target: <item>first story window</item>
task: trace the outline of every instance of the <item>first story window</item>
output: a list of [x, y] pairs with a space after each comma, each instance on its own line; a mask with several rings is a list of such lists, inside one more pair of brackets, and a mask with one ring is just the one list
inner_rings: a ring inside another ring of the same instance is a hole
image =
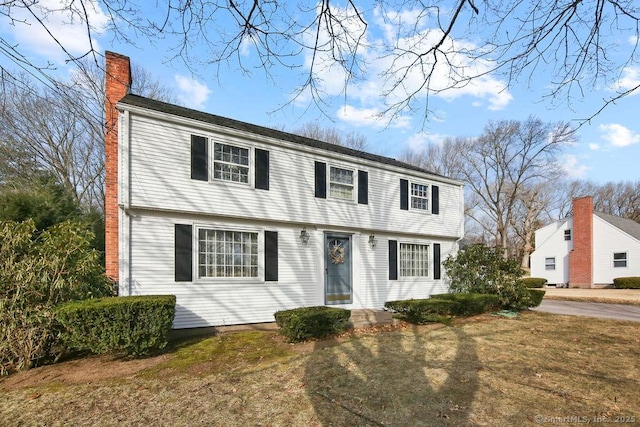
[[627, 266], [627, 253], [625, 252], [620, 252], [618, 253], [614, 253], [613, 256], [613, 267], [616, 268], [626, 268]]
[[411, 208], [413, 209], [428, 210], [428, 185], [421, 184], [411, 183]]
[[249, 183], [249, 149], [232, 145], [219, 143], [214, 143], [214, 167], [213, 169], [214, 179], [244, 183]]
[[400, 276], [407, 277], [427, 277], [429, 269], [429, 245], [420, 244], [400, 243], [400, 255], [399, 253], [400, 266], [399, 270]]
[[252, 278], [258, 277], [258, 232], [248, 232], [201, 228], [198, 232], [198, 278], [205, 278], [230, 277]]
[[354, 174], [353, 170], [346, 169], [330, 166], [329, 187], [329, 193], [330, 197], [348, 200], [353, 200], [354, 186]]
[[556, 264], [555, 257], [547, 257], [549, 258], [545, 258], [545, 270], [555, 270], [556, 268]]

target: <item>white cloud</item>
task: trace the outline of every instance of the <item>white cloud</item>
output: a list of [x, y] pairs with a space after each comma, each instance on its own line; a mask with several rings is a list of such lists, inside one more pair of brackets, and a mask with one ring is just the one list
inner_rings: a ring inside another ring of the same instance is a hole
[[603, 139], [609, 142], [613, 147], [625, 147], [640, 142], [640, 134], [634, 132], [622, 125], [615, 123], [608, 124], [603, 124], [599, 126], [599, 130], [601, 131]]
[[[374, 19], [365, 30], [357, 19], [345, 19], [350, 34], [354, 37], [365, 32], [355, 56], [367, 66], [357, 78], [349, 82], [350, 88], [346, 94], [347, 102], [357, 102], [363, 111], [372, 110], [377, 114], [387, 110], [390, 114], [417, 109], [428, 97], [438, 97], [447, 101], [452, 101], [471, 96], [469, 102], [476, 106], [494, 110], [503, 110], [514, 98], [507, 89], [506, 82], [494, 78], [489, 72], [492, 64], [481, 59], [470, 60], [463, 52], [480, 52], [481, 47], [467, 41], [446, 37], [439, 50], [447, 52], [447, 62], [441, 58], [437, 63], [426, 88], [425, 75], [433, 64], [427, 55], [418, 61], [416, 56], [406, 52], [424, 52], [440, 41], [444, 34], [441, 30], [429, 27], [435, 18], [423, 10], [382, 11], [378, 7], [374, 12]], [[344, 95], [348, 74], [337, 64], [329, 50], [315, 50], [315, 58], [310, 50], [306, 54], [305, 68], [310, 69], [312, 65], [317, 91], [326, 96]], [[310, 31], [305, 38], [307, 45], [315, 40], [316, 33]], [[329, 36], [321, 31], [319, 38], [321, 44], [329, 40]], [[470, 80], [465, 79], [473, 76], [481, 76]], [[411, 97], [410, 103], [404, 102]]]
[[[102, 50], [95, 37], [105, 33], [110, 18], [103, 12], [98, 1], [94, 0], [84, 0], [82, 9], [80, 2], [69, 0], [40, 0], [29, 6], [30, 10], [41, 19], [46, 28], [36, 20], [26, 8], [12, 7], [13, 25], [3, 25], [5, 31], [10, 32], [16, 41], [23, 47], [36, 54], [41, 55], [56, 63], [60, 63], [69, 58], [62, 50], [61, 45], [72, 55], [81, 56], [92, 48], [98, 51]], [[93, 34], [90, 41], [87, 31], [87, 21]], [[56, 38], [60, 45], [53, 39]]]
[[589, 149], [593, 151], [601, 150], [600, 149], [600, 145], [595, 143], [590, 143], [589, 145]]
[[411, 118], [407, 116], [397, 116], [390, 122], [386, 119], [380, 111], [374, 108], [357, 108], [350, 105], [346, 105], [337, 110], [337, 118], [354, 126], [363, 127], [370, 127], [383, 128], [387, 127], [394, 128], [406, 128], [410, 126]]
[[[627, 91], [635, 88], [640, 85], [640, 67], [627, 67], [622, 70], [622, 75], [620, 79], [615, 83], [615, 88], [620, 91]], [[636, 91], [632, 92], [631, 95], [638, 93], [637, 89]]]
[[561, 165], [566, 174], [571, 178], [578, 179], [586, 177], [587, 172], [590, 168], [585, 165], [580, 164], [577, 156], [573, 154], [566, 154], [564, 157]]
[[205, 105], [212, 91], [205, 85], [191, 78], [183, 76], [178, 74], [179, 75], [175, 75], [175, 80], [177, 84], [179, 93], [178, 94], [179, 101], [184, 105], [190, 108], [199, 109], [205, 109]]
[[409, 150], [413, 152], [419, 152], [423, 151], [428, 144], [435, 144], [439, 145], [443, 144], [446, 137], [445, 135], [435, 134], [431, 134], [424, 132], [418, 132], [409, 137], [406, 142], [406, 145]]

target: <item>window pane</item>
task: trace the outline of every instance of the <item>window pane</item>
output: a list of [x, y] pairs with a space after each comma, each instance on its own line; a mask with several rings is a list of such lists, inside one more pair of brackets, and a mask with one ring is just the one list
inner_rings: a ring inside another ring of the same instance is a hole
[[428, 185], [419, 184], [411, 183], [411, 206], [413, 209], [428, 210]]
[[354, 188], [354, 180], [353, 171], [351, 170], [334, 167], [330, 167], [330, 175], [329, 179], [330, 185], [330, 189], [329, 193], [331, 197], [349, 200], [353, 200]]
[[427, 277], [429, 269], [428, 257], [429, 255], [429, 245], [412, 244], [400, 243], [400, 275], [406, 277]]
[[235, 182], [245, 183], [249, 183], [249, 149], [220, 143], [216, 143], [214, 147], [214, 162], [213, 173], [214, 179], [218, 179]]
[[258, 233], [252, 233], [226, 230], [200, 229], [198, 233], [199, 240], [198, 245], [198, 267], [199, 277], [258, 277]]

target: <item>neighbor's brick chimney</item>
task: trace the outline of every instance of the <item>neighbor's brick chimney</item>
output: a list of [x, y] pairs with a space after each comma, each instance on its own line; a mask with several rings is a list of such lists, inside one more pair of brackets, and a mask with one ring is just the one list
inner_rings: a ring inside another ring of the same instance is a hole
[[113, 52], [105, 51], [106, 64], [105, 68], [106, 72], [105, 89], [106, 96], [105, 151], [106, 156], [105, 165], [105, 241], [106, 273], [110, 278], [118, 280], [119, 270], [118, 217], [119, 213], [118, 200], [118, 113], [115, 106], [129, 91], [132, 82], [131, 78], [130, 61], [128, 57]]
[[593, 198], [589, 196], [573, 200], [573, 229], [572, 233], [573, 241], [573, 249], [569, 254], [569, 287], [591, 288], [593, 284], [593, 265], [592, 261], [593, 253]]

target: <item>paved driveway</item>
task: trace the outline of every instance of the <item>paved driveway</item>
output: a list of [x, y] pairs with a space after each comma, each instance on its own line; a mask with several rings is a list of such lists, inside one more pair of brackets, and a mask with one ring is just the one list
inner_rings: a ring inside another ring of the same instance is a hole
[[574, 301], [552, 300], [544, 299], [539, 307], [532, 309], [537, 311], [546, 312], [557, 314], [574, 315], [591, 317], [608, 318], [614, 319], [640, 322], [640, 306], [636, 305], [613, 304], [607, 303], [579, 302]]

